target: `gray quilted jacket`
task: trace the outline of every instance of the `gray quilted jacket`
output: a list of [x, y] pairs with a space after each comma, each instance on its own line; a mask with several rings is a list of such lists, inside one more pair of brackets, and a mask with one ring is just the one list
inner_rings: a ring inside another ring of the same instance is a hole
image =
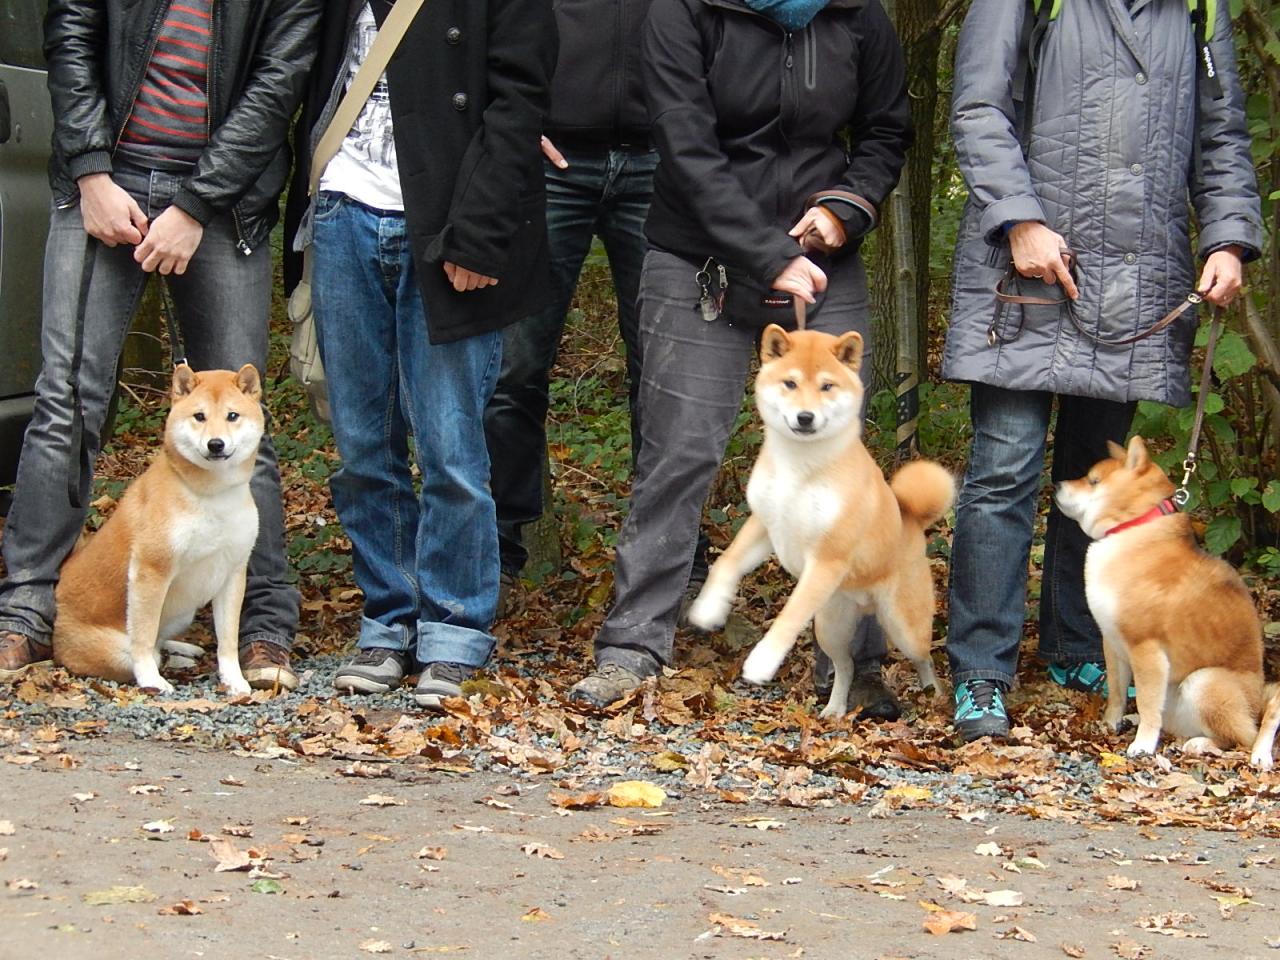
[[[1081, 334], [1062, 307], [1013, 305], [1005, 311], [996, 344], [989, 343], [996, 283], [1010, 263], [1005, 223], [1040, 219], [1066, 238], [1078, 259], [1080, 296], [1074, 318], [1085, 329], [1102, 339], [1121, 340], [1148, 328], [1182, 300], [1197, 282], [1189, 238], [1189, 211], [1196, 213], [1200, 257], [1226, 244], [1240, 244], [1251, 259], [1262, 247], [1261, 212], [1234, 55], [1228, 2], [1220, 2], [1211, 44], [1225, 98], [1217, 100], [1201, 90], [1199, 131], [1202, 157], [1199, 174], [1194, 161], [1196, 66], [1195, 40], [1185, 0], [1135, 0], [1131, 13], [1124, 0], [1067, 0], [1041, 42], [1027, 153], [1021, 146], [1021, 91], [1014, 82], [1029, 4], [1018, 0], [974, 0], [961, 34], [956, 62], [952, 126], [960, 168], [970, 191], [955, 254], [952, 316], [941, 367], [944, 378], [1116, 400], [1149, 399], [1182, 406], [1190, 402], [1188, 367], [1196, 320], [1192, 310], [1164, 331], [1130, 346], [1099, 345]], [[1022, 279], [1019, 293], [1053, 299], [1060, 288]]]

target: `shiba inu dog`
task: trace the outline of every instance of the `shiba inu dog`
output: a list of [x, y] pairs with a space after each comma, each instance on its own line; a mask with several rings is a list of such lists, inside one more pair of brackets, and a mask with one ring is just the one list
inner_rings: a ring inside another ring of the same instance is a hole
[[183, 364], [175, 370], [163, 446], [148, 468], [129, 488], [103, 527], [69, 557], [62, 569], [56, 593], [57, 611], [53, 636], [54, 660], [74, 672], [171, 692], [174, 686], [160, 676], [161, 648], [188, 627], [197, 611], [212, 601], [220, 679], [233, 695], [250, 692], [238, 661], [238, 631], [248, 560], [258, 534], [258, 515], [248, 487], [264, 426], [259, 373], [248, 363], [237, 372], [217, 370], [196, 373]]
[[773, 324], [762, 333], [761, 368], [755, 382], [755, 399], [765, 427], [765, 438], [748, 484], [747, 497], [752, 513], [730, 546], [716, 562], [688, 614], [689, 623], [708, 631], [724, 625], [742, 577], [773, 555], [798, 581], [783, 609], [744, 662], [741, 675], [752, 684], [770, 681], [810, 620], [814, 620], [817, 642], [834, 663], [834, 685], [822, 717], [842, 716], [854, 670], [849, 645], [860, 616], [874, 613], [893, 644], [913, 662], [923, 687], [939, 690], [929, 652], [935, 599], [922, 530], [948, 510], [956, 495], [953, 477], [937, 464], [921, 460], [901, 468], [890, 485], [861, 441], [861, 413], [864, 391], [859, 375], [864, 345], [856, 331], [838, 337], [812, 331], [790, 333]]
[[1183, 750], [1204, 750], [1206, 738], [1223, 749], [1249, 749], [1254, 766], [1271, 768], [1273, 743], [1280, 720], [1280, 684], [1264, 685], [1262, 630], [1251, 598], [1239, 574], [1228, 564], [1198, 548], [1189, 519], [1173, 503], [1174, 484], [1150, 458], [1142, 437], [1134, 436], [1126, 449], [1109, 443], [1111, 457], [1096, 464], [1085, 477], [1057, 484], [1056, 501], [1064, 514], [1076, 520], [1092, 541], [1086, 555], [1085, 578], [1088, 605], [1102, 632], [1109, 695], [1103, 719], [1118, 732], [1131, 679], [1136, 689], [1139, 725], [1128, 755], [1155, 753], [1162, 728], [1188, 740]]

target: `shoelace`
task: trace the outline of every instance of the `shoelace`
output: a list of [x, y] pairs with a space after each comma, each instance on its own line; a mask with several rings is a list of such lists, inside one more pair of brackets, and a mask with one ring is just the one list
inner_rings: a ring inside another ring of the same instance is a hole
[[994, 708], [999, 689], [996, 684], [989, 681], [977, 681], [970, 684], [967, 688], [970, 702], [979, 712], [991, 712]]
[[387, 657], [396, 655], [396, 651], [384, 648], [374, 648], [358, 651], [353, 660], [353, 665], [367, 665], [374, 666], [381, 665]]
[[470, 678], [474, 668], [462, 664], [449, 662], [437, 662], [432, 665], [431, 670], [432, 677], [452, 683], [459, 684]]

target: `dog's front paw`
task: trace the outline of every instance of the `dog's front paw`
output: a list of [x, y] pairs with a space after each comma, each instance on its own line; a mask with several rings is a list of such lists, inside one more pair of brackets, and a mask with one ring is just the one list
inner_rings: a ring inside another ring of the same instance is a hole
[[1257, 769], [1261, 771], [1268, 771], [1272, 769], [1273, 765], [1273, 759], [1269, 750], [1255, 749], [1251, 755], [1251, 764]]
[[732, 607], [732, 598], [721, 596], [717, 592], [704, 587], [689, 607], [685, 617], [687, 625], [704, 632], [713, 632], [722, 628], [726, 622]]
[[822, 719], [837, 719], [843, 717], [846, 711], [840, 705], [829, 702], [817, 715]]
[[141, 676], [137, 677], [137, 684], [141, 689], [154, 690], [161, 693], [172, 693], [176, 690], [173, 684], [166, 680], [157, 673], [153, 676]]
[[249, 683], [241, 676], [239, 677], [223, 677], [222, 681], [229, 695], [234, 696], [248, 695], [252, 692]]
[[1146, 755], [1153, 755], [1156, 751], [1159, 736], [1149, 737], [1139, 734], [1126, 750], [1126, 755], [1131, 758]]
[[758, 643], [743, 663], [742, 670], [742, 678], [749, 683], [756, 685], [768, 684], [774, 677], [781, 664], [781, 658], [774, 654], [767, 643], [762, 641]]

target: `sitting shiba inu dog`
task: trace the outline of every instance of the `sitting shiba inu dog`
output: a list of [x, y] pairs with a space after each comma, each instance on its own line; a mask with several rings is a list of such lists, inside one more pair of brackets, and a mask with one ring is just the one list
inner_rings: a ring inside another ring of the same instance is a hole
[[1150, 458], [1142, 437], [1134, 436], [1126, 449], [1110, 442], [1111, 457], [1095, 465], [1085, 477], [1057, 484], [1056, 501], [1064, 514], [1076, 520], [1092, 541], [1086, 555], [1085, 578], [1088, 605], [1102, 632], [1109, 690], [1104, 719], [1117, 732], [1122, 722], [1131, 678], [1136, 689], [1139, 725], [1128, 755], [1155, 753], [1162, 728], [1189, 739], [1184, 749], [1194, 752], [1205, 747], [1204, 737], [1223, 748], [1252, 749], [1251, 762], [1262, 770], [1272, 767], [1272, 746], [1280, 720], [1280, 684], [1264, 685], [1262, 632], [1251, 598], [1239, 574], [1228, 564], [1198, 548], [1188, 516], [1179, 512], [1171, 497], [1176, 487]]
[[237, 372], [218, 370], [195, 373], [185, 364], [175, 370], [163, 446], [148, 468], [130, 487], [103, 527], [65, 561], [56, 592], [57, 612], [53, 637], [54, 660], [74, 672], [171, 692], [174, 687], [159, 674], [161, 647], [188, 627], [199, 609], [212, 601], [220, 679], [233, 695], [250, 692], [238, 661], [238, 631], [248, 560], [258, 534], [258, 515], [248, 487], [264, 428], [259, 373], [248, 363]]
[[770, 681], [807, 624], [814, 619], [817, 642], [835, 666], [834, 686], [822, 717], [843, 716], [854, 670], [849, 644], [860, 616], [875, 613], [889, 640], [914, 663], [923, 688], [939, 690], [929, 653], [935, 596], [922, 532], [951, 506], [955, 493], [954, 479], [939, 465], [922, 460], [907, 465], [889, 483], [860, 440], [864, 389], [859, 376], [864, 344], [856, 331], [837, 337], [811, 330], [791, 333], [771, 324], [763, 333], [755, 397], [765, 428], [765, 438], [748, 484], [747, 497], [752, 513], [728, 549], [712, 566], [705, 585], [688, 612], [689, 623], [708, 631], [724, 625], [742, 577], [773, 555], [798, 581], [784, 608], [744, 662], [742, 675], [751, 684]]

